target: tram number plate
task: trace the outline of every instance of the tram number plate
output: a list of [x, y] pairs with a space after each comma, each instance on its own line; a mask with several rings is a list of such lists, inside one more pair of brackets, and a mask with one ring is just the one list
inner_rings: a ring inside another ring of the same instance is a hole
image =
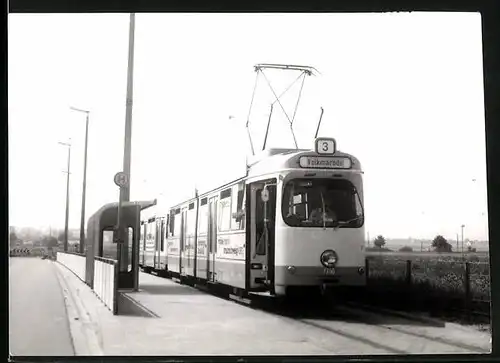
[[335, 275], [336, 271], [335, 268], [324, 268], [324, 274], [327, 275]]

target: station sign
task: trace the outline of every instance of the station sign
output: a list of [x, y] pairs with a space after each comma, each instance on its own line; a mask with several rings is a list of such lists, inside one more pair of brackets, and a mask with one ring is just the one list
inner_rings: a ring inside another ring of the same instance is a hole
[[324, 155], [331, 155], [335, 154], [336, 150], [336, 143], [335, 139], [331, 138], [316, 138], [315, 141], [315, 151], [317, 154]]
[[127, 187], [129, 184], [129, 179], [127, 174], [123, 172], [119, 172], [115, 174], [114, 179], [115, 184], [121, 188]]
[[347, 157], [334, 157], [312, 156], [303, 156], [299, 159], [299, 163], [302, 168], [328, 169], [351, 169], [352, 165], [351, 159]]

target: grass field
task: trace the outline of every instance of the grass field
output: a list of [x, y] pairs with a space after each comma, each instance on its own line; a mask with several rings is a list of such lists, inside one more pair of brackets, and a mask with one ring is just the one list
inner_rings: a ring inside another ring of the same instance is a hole
[[[387, 290], [408, 294], [421, 300], [439, 300], [443, 303], [447, 300], [457, 302], [465, 299], [466, 289], [465, 285], [466, 277], [465, 262], [469, 262], [469, 275], [470, 297], [471, 301], [490, 301], [490, 278], [489, 257], [488, 253], [474, 253], [463, 256], [459, 253], [432, 253], [427, 252], [419, 253], [414, 252], [406, 253], [372, 253], [366, 253], [369, 265], [369, 282], [375, 290]], [[407, 278], [407, 260], [411, 261], [411, 280], [409, 285]]]

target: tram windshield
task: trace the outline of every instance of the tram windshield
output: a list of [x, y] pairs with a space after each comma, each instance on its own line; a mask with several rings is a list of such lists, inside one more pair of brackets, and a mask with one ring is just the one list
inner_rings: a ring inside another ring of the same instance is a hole
[[342, 179], [295, 179], [288, 182], [285, 187], [284, 192], [282, 208], [283, 217], [286, 224], [293, 227], [328, 227], [351, 228], [358, 228], [362, 226], [364, 222], [364, 218], [363, 207], [358, 192], [354, 186], [350, 181]]

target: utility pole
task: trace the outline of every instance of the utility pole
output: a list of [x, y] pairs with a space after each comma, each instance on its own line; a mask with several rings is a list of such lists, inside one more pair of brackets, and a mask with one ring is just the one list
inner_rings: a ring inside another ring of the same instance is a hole
[[[135, 22], [135, 15], [133, 12], [130, 16], [129, 45], [128, 70], [127, 75], [127, 84], [126, 107], [125, 132], [124, 147], [123, 172], [127, 174], [130, 182], [131, 152], [131, 142], [132, 120], [133, 92], [133, 78], [134, 56], [134, 44]], [[130, 185], [120, 189], [120, 195], [122, 202], [128, 202], [130, 198]]]
[[463, 247], [464, 239], [464, 229], [465, 225], [463, 223], [461, 226], [461, 241], [462, 257], [464, 253]]
[[[135, 13], [130, 13], [129, 43], [128, 65], [127, 74], [126, 114], [125, 125], [124, 146], [123, 171], [128, 177], [128, 182], [126, 186], [120, 188], [119, 204], [130, 201], [130, 180], [131, 158], [131, 144], [132, 122], [133, 90], [133, 77], [134, 53]], [[118, 237], [119, 243], [118, 247], [119, 263], [119, 272], [127, 272], [130, 261], [129, 260], [129, 243], [133, 243], [129, 239], [125, 228], [119, 228], [118, 235], [122, 234], [122, 238]], [[134, 281], [134, 289], [138, 289], [138, 281]]]
[[68, 248], [68, 233], [69, 211], [69, 192], [70, 170], [71, 150], [71, 146], [70, 142], [66, 143], [59, 142], [59, 144], [63, 145], [68, 147], [68, 154], [67, 169], [65, 172], [67, 175], [66, 196], [65, 226], [64, 241], [64, 252], [67, 252]]
[[79, 109], [74, 107], [70, 107], [70, 109], [79, 112], [86, 113], [86, 127], [85, 138], [84, 161], [83, 179], [82, 192], [82, 198], [81, 213], [80, 230], [79, 253], [84, 253], [85, 233], [85, 215], [86, 193], [86, 185], [87, 163], [88, 139], [89, 115], [90, 111], [86, 110]]

